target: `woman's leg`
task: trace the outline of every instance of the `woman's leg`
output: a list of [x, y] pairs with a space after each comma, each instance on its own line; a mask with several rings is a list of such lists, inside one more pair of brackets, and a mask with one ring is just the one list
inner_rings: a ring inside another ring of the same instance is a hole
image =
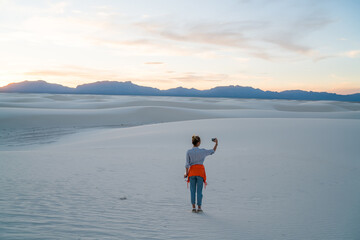
[[193, 207], [194, 209], [195, 207], [195, 194], [196, 190], [197, 178], [196, 176], [191, 176], [190, 179], [190, 187], [191, 199], [191, 203]]
[[197, 193], [197, 204], [199, 209], [201, 209], [202, 201], [203, 193], [202, 195], [203, 185], [203, 178], [198, 176], [197, 177], [196, 187]]

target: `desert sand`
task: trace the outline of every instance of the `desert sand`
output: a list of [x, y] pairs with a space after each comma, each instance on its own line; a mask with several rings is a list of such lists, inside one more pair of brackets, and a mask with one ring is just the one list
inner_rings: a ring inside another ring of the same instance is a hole
[[[0, 239], [260, 239], [359, 239], [360, 165], [360, 103], [321, 101], [302, 101], [202, 98], [75, 95], [29, 94], [0, 94]], [[219, 138], [218, 152], [206, 159], [205, 164], [209, 184], [204, 191], [203, 214], [191, 214], [190, 195], [183, 177], [186, 151], [191, 147], [191, 137], [195, 133], [202, 138], [202, 148], [213, 148], [211, 137]]]

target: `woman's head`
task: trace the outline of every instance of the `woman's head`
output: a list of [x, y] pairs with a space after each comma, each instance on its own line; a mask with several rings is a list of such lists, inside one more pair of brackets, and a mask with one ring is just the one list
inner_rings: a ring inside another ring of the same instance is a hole
[[192, 144], [196, 147], [200, 145], [201, 141], [200, 137], [198, 136], [194, 136], [196, 135], [192, 136]]

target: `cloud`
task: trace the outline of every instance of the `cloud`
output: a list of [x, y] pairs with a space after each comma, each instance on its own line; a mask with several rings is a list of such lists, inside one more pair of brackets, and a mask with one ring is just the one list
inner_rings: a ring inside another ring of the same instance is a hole
[[180, 25], [173, 23], [154, 22], [147, 21], [145, 22], [139, 22], [132, 24], [136, 27], [140, 28], [148, 33], [162, 38], [162, 39], [174, 41], [184, 42], [205, 44], [221, 46], [241, 48], [246, 48], [251, 47], [249, 43], [249, 39], [244, 36], [242, 32], [246, 29], [250, 30], [256, 28], [260, 28], [267, 23], [261, 22], [251, 22], [247, 21], [243, 22], [209, 23], [200, 23]]
[[320, 13], [316, 11], [309, 14], [298, 19], [293, 20], [286, 23], [278, 30], [276, 29], [272, 30], [266, 34], [263, 38], [263, 40], [274, 44], [278, 46], [283, 49], [305, 55], [311, 54], [314, 49], [310, 46], [300, 42], [307, 37], [312, 33], [321, 30], [334, 21], [326, 15]]
[[248, 58], [236, 57], [234, 60], [242, 64], [249, 62], [250, 59]]
[[24, 72], [24, 76], [33, 76], [38, 78], [42, 78], [46, 79], [51, 78], [59, 78], [63, 77], [75, 79], [94, 80], [116, 80], [121, 79], [122, 76], [112, 70], [96, 69], [92, 68], [88, 68], [70, 65], [71, 66], [64, 66], [56, 68], [50, 69], [41, 69]]
[[184, 73], [180, 74], [177, 76], [173, 77], [169, 77], [169, 79], [174, 80], [181, 83], [191, 83], [195, 82], [197, 83], [204, 82], [220, 82], [225, 80], [229, 78], [229, 75], [225, 74], [217, 74], [213, 73], [203, 74], [191, 72], [187, 72], [189, 73]]
[[360, 56], [360, 50], [353, 50], [351, 51], [345, 52], [343, 55], [350, 58], [356, 58]]
[[313, 61], [316, 62], [317, 62], [328, 59], [338, 57], [336, 54], [332, 55], [323, 55], [317, 54], [319, 55], [315, 55], [313, 58]]
[[69, 4], [68, 2], [57, 2], [59, 3], [55, 3], [51, 4], [50, 8], [46, 11], [57, 14], [61, 14], [65, 12], [65, 8], [70, 5]]
[[244, 52], [251, 56], [267, 60], [270, 60], [278, 58], [275, 54], [270, 53], [269, 49], [256, 42], [260, 41], [255, 37], [245, 36], [247, 34], [253, 34], [260, 31], [268, 25], [266, 22], [256, 21], [244, 21], [217, 23], [215, 22], [198, 23], [181, 25], [170, 23], [154, 22], [149, 21], [145, 22], [138, 22], [133, 25], [140, 28], [147, 33], [147, 34], [160, 41], [167, 42], [166, 47], [175, 46], [179, 46], [179, 45], [188, 50], [189, 54], [208, 59], [212, 59], [221, 57], [220, 52], [225, 50], [230, 51], [234, 51]]
[[[0, 11], [6, 13], [4, 19], [9, 16], [19, 16], [15, 19], [10, 17], [8, 21], [0, 21], [0, 24], [3, 29], [0, 34], [1, 41], [21, 41], [23, 44], [28, 42], [30, 43], [47, 44], [72, 46], [76, 47], [94, 45], [93, 42], [89, 41], [89, 36], [111, 36], [122, 30], [124, 26], [120, 24], [116, 24], [114, 20], [122, 20], [120, 15], [109, 9], [101, 8], [96, 8], [92, 10], [84, 11], [73, 9], [69, 2], [48, 2], [42, 6], [37, 6], [29, 4], [16, 4], [15, 1], [4, 5]], [[111, 18], [116, 15], [119, 18]]]
[[156, 65], [161, 64], [165, 64], [162, 62], [147, 62], [144, 64]]
[[9, 4], [14, 13], [22, 13], [29, 17], [15, 27], [16, 31], [8, 33], [1, 33], [0, 39], [8, 41], [16, 40], [37, 43], [50, 43], [58, 45], [75, 46], [103, 46], [116, 49], [127, 55], [149, 55], [192, 56], [209, 59], [220, 58], [222, 51], [232, 51], [241, 56], [245, 55], [269, 61], [278, 60], [292, 60], [299, 57], [325, 59], [321, 56], [314, 55], [314, 47], [305, 43], [303, 39], [312, 33], [321, 30], [333, 21], [324, 14], [314, 11], [304, 16], [295, 16], [285, 23], [278, 20], [260, 17], [256, 20], [220, 21], [198, 20], [187, 21], [169, 20], [169, 16], [155, 17], [148, 15], [140, 20], [134, 21], [133, 17], [127, 16], [110, 6], [100, 6], [90, 7], [91, 11], [84, 12], [73, 9], [70, 2], [64, 2], [53, 3], [44, 8], [40, 8]]
[[30, 16], [49, 15], [54, 14], [56, 15], [65, 13], [66, 9], [67, 8], [71, 5], [68, 1], [54, 2], [47, 1], [45, 5], [41, 7], [36, 7], [31, 4], [25, 3], [27, 4], [19, 4], [14, 1], [6, 0], [0, 0], [0, 5], [2, 8], [1, 10], [8, 13], [10, 12], [18, 14], [20, 18], [26, 16]]
[[[147, 20], [147, 21], [133, 23], [134, 27], [138, 27], [153, 37], [164, 40], [169, 40], [171, 45], [177, 42], [192, 44], [211, 46], [215, 49], [226, 48], [244, 52], [253, 57], [269, 60], [288, 58], [290, 54], [305, 57], [313, 57], [314, 48], [301, 41], [314, 32], [319, 31], [334, 21], [327, 16], [315, 12], [282, 24], [272, 21], [260, 20], [252, 21], [248, 20], [240, 21], [216, 22], [206, 22], [182, 24], [177, 24], [170, 21], [164, 22]], [[191, 46], [196, 49], [196, 45]]]
[[360, 87], [356, 80], [355, 81], [348, 77], [339, 75], [332, 73], [329, 76], [328, 90], [326, 91], [330, 91], [335, 92], [341, 94], [349, 94], [360, 93]]
[[108, 47], [119, 51], [112, 52], [116, 54], [136, 56], [152, 56], [157, 55], [172, 56], [189, 56], [203, 58], [207, 59], [215, 56], [211, 49], [205, 47], [201, 47], [195, 48], [179, 44], [169, 43], [168, 41], [161, 39], [147, 38], [139, 37], [135, 39], [125, 39], [121, 40], [107, 39], [96, 37], [86, 37], [88, 42], [95, 45]]
[[[28, 71], [23, 73], [25, 77], [34, 77], [34, 79], [42, 79], [47, 80], [62, 79], [62, 81], [70, 82], [73, 86], [75, 82], [84, 81], [99, 81], [103, 80], [124, 81], [131, 81], [137, 83], [160, 83], [184, 84], [182, 83], [189, 84], [196, 83], [196, 84], [216, 82], [220, 82], [229, 78], [229, 75], [225, 74], [208, 73], [186, 72], [181, 72], [169, 71], [154, 73], [143, 73], [137, 76], [131, 76], [127, 75], [126, 77], [115, 70], [98, 69], [81, 67], [72, 65], [66, 65], [61, 67], [45, 69], [39, 69]], [[161, 62], [150, 62], [144, 64], [164, 64]]]
[[88, 38], [89, 40], [98, 45], [104, 45], [112, 47], [127, 46], [132, 46], [136, 47], [143, 46], [152, 46], [156, 45], [156, 43], [150, 40], [146, 39], [125, 40], [113, 40], [109, 39], [93, 38]]

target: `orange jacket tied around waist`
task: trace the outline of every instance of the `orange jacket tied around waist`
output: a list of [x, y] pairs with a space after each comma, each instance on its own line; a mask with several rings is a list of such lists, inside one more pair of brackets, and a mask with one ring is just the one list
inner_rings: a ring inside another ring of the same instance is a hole
[[206, 174], [204, 165], [200, 164], [198, 164], [190, 166], [188, 173], [188, 177], [187, 182], [188, 184], [190, 181], [190, 177], [193, 176], [198, 176], [202, 177], [206, 188], [207, 183], [206, 180]]

